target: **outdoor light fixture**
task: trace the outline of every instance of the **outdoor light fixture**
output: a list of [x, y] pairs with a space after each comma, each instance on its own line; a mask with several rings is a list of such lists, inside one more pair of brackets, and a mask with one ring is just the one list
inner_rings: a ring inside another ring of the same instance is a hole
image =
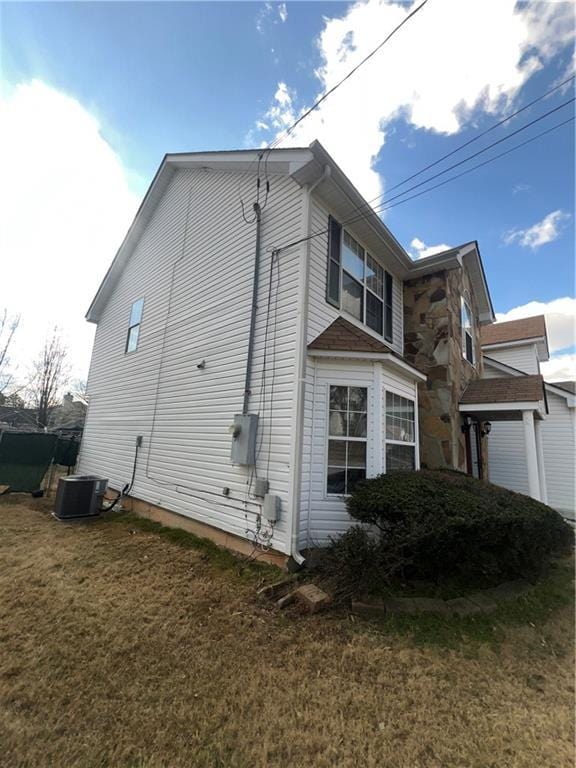
[[482, 424], [481, 431], [482, 436], [485, 436], [490, 434], [492, 425], [490, 421], [487, 421]]

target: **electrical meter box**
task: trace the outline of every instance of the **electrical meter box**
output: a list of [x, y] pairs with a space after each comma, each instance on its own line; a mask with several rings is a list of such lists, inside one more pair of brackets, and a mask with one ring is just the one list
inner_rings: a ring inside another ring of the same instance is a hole
[[252, 466], [255, 464], [256, 444], [256, 440], [258, 425], [258, 414], [235, 414], [232, 430], [231, 462], [235, 464]]

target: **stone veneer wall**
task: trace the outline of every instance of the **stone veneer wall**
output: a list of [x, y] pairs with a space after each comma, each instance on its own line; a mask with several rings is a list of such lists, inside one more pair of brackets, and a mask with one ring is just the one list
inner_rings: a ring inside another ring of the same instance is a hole
[[[474, 323], [474, 346], [476, 365], [472, 366], [462, 355], [461, 300], [464, 290], [468, 293], [473, 317], [478, 318], [477, 307], [465, 270], [458, 268], [439, 272], [406, 282], [404, 288], [404, 351], [406, 360], [427, 376], [428, 381], [419, 384], [420, 453], [422, 466], [433, 468], [448, 467], [466, 471], [465, 439], [461, 429], [462, 422], [458, 407], [460, 398], [469, 381], [481, 376], [483, 363], [479, 335], [479, 323]], [[483, 455], [485, 461], [487, 452], [484, 448]]]

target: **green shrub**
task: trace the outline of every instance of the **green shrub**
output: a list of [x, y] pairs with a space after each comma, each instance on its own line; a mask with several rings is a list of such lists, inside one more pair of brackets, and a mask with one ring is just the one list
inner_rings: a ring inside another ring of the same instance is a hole
[[397, 577], [440, 580], [453, 578], [473, 584], [492, 584], [521, 577], [534, 580], [541, 574], [553, 556], [568, 553], [574, 543], [574, 531], [555, 510], [531, 498], [473, 478], [458, 472], [422, 470], [417, 472], [401, 472], [384, 475], [361, 482], [347, 501], [348, 511], [359, 522], [373, 526], [378, 533], [370, 547], [358, 532], [351, 532], [335, 546], [340, 553], [346, 551], [348, 562], [354, 562], [354, 543], [359, 543], [357, 559], [361, 556], [373, 559], [370, 566], [354, 564], [358, 572], [366, 572], [369, 566], [383, 580]]

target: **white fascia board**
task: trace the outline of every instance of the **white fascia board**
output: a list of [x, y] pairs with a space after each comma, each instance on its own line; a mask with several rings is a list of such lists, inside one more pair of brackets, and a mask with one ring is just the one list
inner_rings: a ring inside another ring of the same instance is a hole
[[508, 347], [531, 346], [545, 341], [545, 337], [536, 337], [532, 338], [529, 338], [512, 341], [487, 344], [482, 345], [482, 350], [494, 350], [503, 349]]
[[379, 362], [389, 364], [402, 370], [410, 379], [425, 382], [428, 378], [419, 371], [401, 359], [390, 353], [342, 351], [334, 350], [322, 350], [308, 349], [308, 355], [312, 357], [323, 358], [328, 358], [365, 361], [368, 362]]
[[471, 412], [518, 411], [530, 410], [535, 412], [542, 420], [545, 416], [544, 401], [515, 401], [517, 402], [499, 403], [459, 404], [459, 411], [464, 413]]

